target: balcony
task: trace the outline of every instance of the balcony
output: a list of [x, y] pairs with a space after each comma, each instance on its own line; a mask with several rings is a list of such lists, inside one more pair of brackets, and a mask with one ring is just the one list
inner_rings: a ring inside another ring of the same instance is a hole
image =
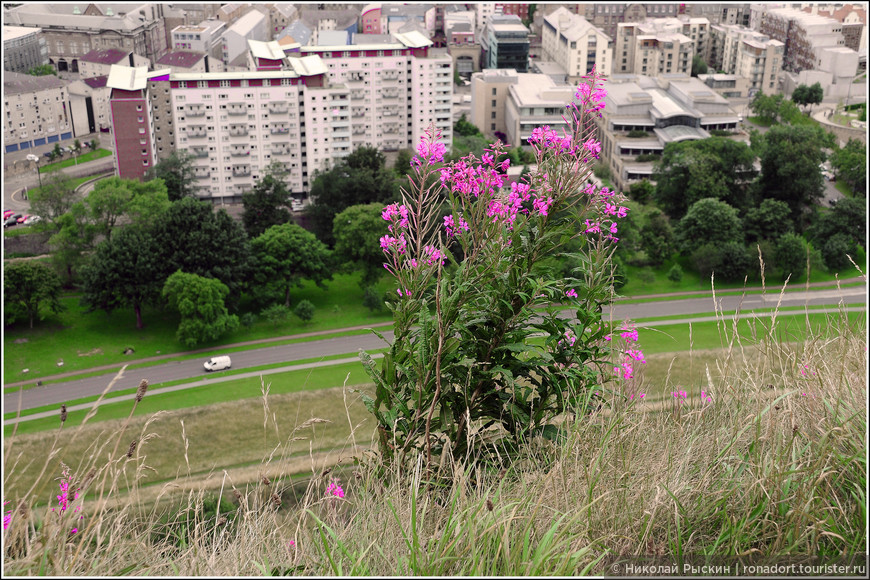
[[197, 178], [208, 178], [211, 174], [211, 169], [207, 167], [194, 167], [194, 176]]
[[250, 151], [246, 147], [244, 148], [235, 147], [231, 149], [230, 154], [231, 156], [235, 157], [250, 156]]
[[189, 126], [187, 130], [188, 137], [193, 138], [201, 138], [207, 136], [207, 130], [205, 126]]
[[237, 177], [247, 176], [251, 174], [251, 169], [250, 165], [236, 165], [232, 167], [232, 176]]
[[350, 94], [352, 99], [359, 100], [357, 99], [362, 99], [366, 96], [366, 91], [362, 90], [353, 90]]
[[245, 125], [231, 125], [229, 129], [229, 134], [232, 136], [248, 136], [248, 127]]
[[203, 105], [186, 105], [186, 115], [189, 117], [200, 117], [205, 115], [205, 109]]
[[361, 126], [355, 126], [352, 131], [353, 136], [354, 135], [360, 135], [365, 133], [366, 131], [365, 127]]
[[364, 116], [365, 112], [364, 108], [360, 107], [361, 108], [356, 108], [352, 109], [351, 117], [355, 118], [359, 118]]
[[227, 105], [227, 113], [230, 115], [247, 115], [247, 108], [246, 104], [242, 103], [232, 103]]
[[270, 150], [273, 156], [282, 156], [290, 154], [290, 148], [286, 146], [282, 146], [278, 147], [274, 147]]
[[288, 111], [288, 106], [286, 102], [269, 102], [268, 109], [271, 114], [286, 114]]
[[207, 148], [203, 147], [194, 147], [189, 149], [190, 154], [194, 157], [199, 158], [205, 158], [209, 157], [209, 152]]
[[271, 134], [285, 134], [289, 133], [289, 126], [285, 124], [276, 124], [271, 126], [270, 131]]
[[398, 98], [399, 94], [398, 89], [386, 89], [381, 91], [381, 97], [385, 99], [394, 99]]

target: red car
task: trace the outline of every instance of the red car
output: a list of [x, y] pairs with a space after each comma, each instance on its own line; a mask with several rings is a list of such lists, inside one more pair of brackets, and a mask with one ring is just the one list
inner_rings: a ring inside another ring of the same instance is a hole
[[17, 220], [17, 223], [22, 224], [23, 224], [25, 220], [31, 217], [29, 214], [23, 214], [25, 215], [21, 215]]

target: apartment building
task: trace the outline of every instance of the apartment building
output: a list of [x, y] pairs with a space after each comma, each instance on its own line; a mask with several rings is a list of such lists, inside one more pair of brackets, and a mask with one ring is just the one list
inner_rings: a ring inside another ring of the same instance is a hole
[[69, 98], [69, 109], [73, 135], [77, 137], [97, 132], [110, 132], [111, 124], [109, 102], [110, 90], [107, 86], [108, 76], [99, 76], [71, 82], [67, 87]]
[[476, 126], [487, 137], [496, 138], [502, 134], [506, 140], [507, 128], [505, 117], [505, 105], [510, 87], [518, 82], [518, 74], [516, 70], [510, 69], [485, 69], [471, 75], [471, 101], [469, 121]]
[[[144, 86], [143, 94], [118, 93], [119, 97], [135, 100], [144, 110], [125, 108], [123, 123], [135, 129], [134, 138], [145, 139], [139, 150], [127, 146], [118, 157], [119, 173], [136, 175], [145, 172], [148, 148], [158, 160], [173, 131], [175, 148], [189, 152], [194, 158], [201, 197], [217, 201], [237, 202], [251, 188], [269, 162], [277, 161], [285, 166], [288, 185], [295, 194], [306, 195], [315, 171], [353, 151], [358, 146], [366, 145], [389, 151], [414, 147], [431, 122], [442, 131], [444, 144], [452, 143], [452, 61], [446, 51], [430, 49], [432, 43], [419, 33], [393, 35], [396, 41], [386, 44], [335, 46], [280, 45], [276, 42], [249, 41], [251, 70], [241, 72], [173, 73], [154, 79], [137, 72], [135, 87]], [[114, 118], [116, 132], [121, 120], [119, 111]], [[140, 137], [139, 129], [146, 129], [149, 138]], [[168, 102], [169, 115], [159, 107]]]
[[198, 24], [178, 26], [171, 31], [171, 50], [182, 50], [212, 54], [216, 47], [221, 48], [222, 36], [227, 29], [225, 23], [217, 19], [203, 21]]
[[168, 68], [171, 73], [200, 73], [211, 72], [209, 55], [199, 52], [184, 51], [183, 50], [169, 52], [156, 62], [155, 68], [164, 69]]
[[695, 41], [683, 33], [686, 23], [676, 18], [661, 18], [638, 23], [618, 24], [613, 68], [613, 74], [637, 74], [655, 76], [666, 74], [671, 75], [690, 75], [695, 49]]
[[733, 74], [747, 79], [747, 96], [751, 96], [760, 91], [770, 94], [779, 90], [784, 54], [784, 43], [742, 26], [720, 24], [712, 26], [707, 65], [713, 70], [720, 71], [727, 75]]
[[611, 74], [613, 58], [613, 40], [600, 29], [594, 26], [582, 16], [572, 13], [563, 7], [544, 17], [542, 44], [544, 59], [554, 62], [565, 70], [569, 83], [577, 83], [594, 68], [607, 77]]
[[60, 72], [78, 72], [78, 63], [80, 57], [94, 50], [117, 49], [143, 56], [151, 62], [158, 60], [166, 51], [168, 45], [163, 20], [163, 3], [123, 4], [85, 4], [56, 2], [52, 3], [26, 3], [4, 10], [4, 24], [40, 28], [45, 39], [49, 61]]
[[2, 29], [3, 33], [3, 65], [5, 71], [25, 73], [34, 67], [45, 65], [49, 62], [45, 38], [39, 28], [12, 26], [4, 25]]
[[115, 156], [116, 176], [126, 179], [142, 179], [157, 161], [154, 127], [153, 111], [148, 91], [149, 80], [169, 80], [169, 70], [162, 70], [149, 72], [146, 67], [133, 67], [115, 65], [111, 69], [106, 83], [110, 90], [110, 105]]
[[8, 153], [73, 138], [71, 123], [68, 110], [68, 82], [52, 75], [36, 76], [13, 72], [5, 72], [3, 76], [4, 102], [3, 120], [4, 150]]
[[480, 38], [481, 47], [484, 55], [482, 62], [483, 68], [511, 68], [521, 72], [528, 72], [529, 60], [529, 49], [530, 45], [528, 28], [523, 25], [519, 17], [515, 15], [508, 15], [494, 14], [488, 18], [487, 23]]
[[760, 21], [760, 32], [785, 44], [783, 68], [790, 72], [799, 72], [803, 70], [816, 68], [817, 62], [816, 52], [822, 48], [845, 47], [845, 39], [843, 35], [843, 24], [834, 19], [816, 14], [810, 14], [790, 8], [781, 8], [762, 11]]
[[611, 38], [617, 38], [617, 26], [621, 23], [633, 23], [642, 22], [650, 18], [663, 18], [676, 17], [685, 10], [685, 4], [675, 3], [590, 3], [574, 5], [578, 14], [582, 14], [591, 23], [602, 30]]
[[[618, 190], [627, 190], [632, 182], [651, 178], [655, 163], [644, 157], [638, 162], [638, 155], [660, 155], [668, 143], [708, 138], [712, 130], [735, 130], [739, 122], [738, 114], [730, 108], [728, 101], [697, 78], [688, 78], [664, 80], [636, 74], [633, 79], [627, 82], [609, 84], [602, 117], [595, 120], [599, 139], [602, 145], [601, 160], [611, 169], [611, 181]], [[639, 131], [645, 132], [647, 137], [635, 137]]]
[[109, 49], [95, 50], [91, 51], [84, 55], [79, 59], [79, 72], [82, 79], [97, 77], [108, 76], [110, 70], [113, 65], [120, 65], [132, 67], [150, 67], [150, 62], [145, 58], [128, 51], [111, 48]]

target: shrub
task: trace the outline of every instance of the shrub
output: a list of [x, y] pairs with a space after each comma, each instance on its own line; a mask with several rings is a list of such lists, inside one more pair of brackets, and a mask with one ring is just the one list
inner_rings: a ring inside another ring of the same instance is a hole
[[[445, 148], [435, 127], [429, 127], [417, 148], [409, 191], [403, 191], [403, 203], [388, 206], [383, 214], [391, 232], [381, 240], [390, 274], [396, 278], [398, 300], [392, 304], [395, 337], [379, 366], [365, 352], [359, 353], [375, 385], [375, 398], [363, 394], [362, 401], [377, 420], [381, 455], [386, 462], [408, 467], [419, 457], [431, 468], [443, 454], [460, 461], [503, 463], [517, 457], [534, 437], [563, 438], [565, 426], [557, 419], [567, 413], [584, 416], [595, 406], [596, 393], [614, 378], [608, 325], [602, 317], [602, 307], [611, 300], [611, 262], [619, 219], [627, 215], [622, 196], [586, 185], [594, 152], [599, 147], [589, 128], [605, 94], [594, 75], [577, 89], [576, 121], [567, 137], [547, 128], [535, 129], [529, 141], [536, 154], [537, 169], [506, 198], [499, 194], [507, 164], [494, 162], [504, 151], [499, 143], [479, 160], [473, 155], [442, 169]], [[586, 264], [574, 278], [543, 279], [537, 267], [555, 255], [580, 256]], [[442, 241], [459, 244], [464, 260], [457, 262]], [[569, 320], [558, 316], [567, 301], [576, 317]], [[436, 175], [446, 192], [428, 185]], [[543, 345], [529, 340], [543, 332]], [[617, 368], [631, 375], [631, 364]], [[568, 252], [572, 238], [580, 247]]]
[[635, 157], [635, 162], [644, 162], [655, 161], [661, 159], [661, 155], [653, 153], [649, 153], [645, 154], [641, 154]]
[[600, 162], [594, 165], [593, 174], [600, 179], [610, 179], [612, 175], [609, 167], [605, 162]]
[[667, 273], [667, 278], [674, 283], [678, 283], [682, 281], [684, 273], [682, 267], [678, 264], [673, 265]]
[[702, 278], [709, 278], [712, 274], [717, 279], [734, 282], [742, 280], [752, 267], [753, 259], [743, 244], [734, 241], [723, 243], [709, 243], [702, 246], [692, 253], [691, 259]]
[[627, 136], [630, 138], [644, 138], [650, 136], [648, 135], [650, 134], [643, 130], [632, 130], [628, 132]]
[[257, 316], [251, 312], [247, 312], [240, 316], [240, 322], [243, 327], [247, 328], [251, 328], [257, 321]]
[[277, 326], [286, 321], [290, 313], [289, 308], [282, 304], [274, 304], [261, 311], [261, 315], [275, 326]]
[[307, 323], [313, 318], [315, 311], [314, 304], [307, 300], [302, 300], [296, 306], [293, 311], [296, 316], [300, 318], [303, 323]]

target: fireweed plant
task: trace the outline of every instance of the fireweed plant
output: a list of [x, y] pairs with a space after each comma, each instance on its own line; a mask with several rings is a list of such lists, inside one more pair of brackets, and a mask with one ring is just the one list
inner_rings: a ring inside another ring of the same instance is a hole
[[[389, 305], [394, 315], [394, 339], [379, 369], [365, 351], [359, 354], [375, 384], [375, 397], [361, 397], [376, 419], [383, 458], [401, 465], [422, 455], [428, 466], [448, 455], [460, 461], [510, 461], [532, 437], [558, 438], [567, 427], [566, 418], [580, 416], [599, 406], [607, 383], [623, 379], [625, 366], [613, 367], [610, 344], [605, 339], [611, 329], [600, 312], [612, 298], [612, 257], [618, 238], [618, 220], [626, 215], [623, 195], [591, 185], [589, 178], [602, 146], [594, 138], [594, 119], [604, 107], [603, 78], [593, 71], [578, 88], [563, 117], [568, 127], [560, 133], [548, 127], [536, 128], [528, 140], [536, 156], [537, 168], [518, 183], [505, 184], [509, 160], [499, 162], [507, 146], [497, 141], [478, 160], [473, 154], [445, 166], [440, 135], [431, 126], [418, 144], [407, 189], [402, 189], [402, 203], [387, 207], [381, 216], [390, 224], [381, 244], [387, 260], [385, 267], [397, 281], [396, 295]], [[553, 279], [545, 276], [542, 262], [558, 256], [579, 260], [572, 277]], [[566, 307], [571, 309], [572, 317], [563, 317]]]

